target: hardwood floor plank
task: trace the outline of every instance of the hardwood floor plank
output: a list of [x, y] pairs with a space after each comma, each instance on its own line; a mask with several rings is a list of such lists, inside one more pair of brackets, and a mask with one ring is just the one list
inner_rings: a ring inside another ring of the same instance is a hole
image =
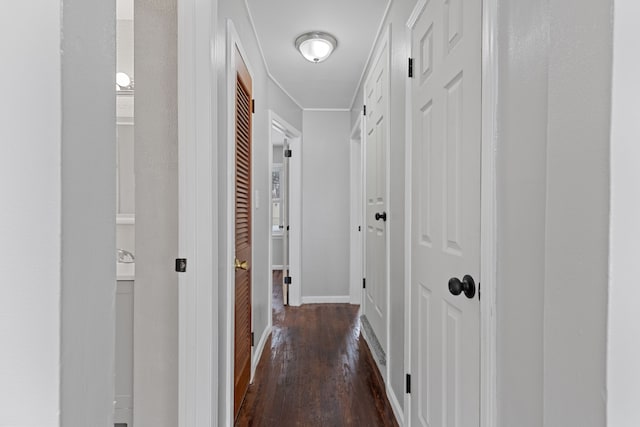
[[358, 316], [358, 307], [347, 304], [315, 304], [298, 307], [284, 307], [282, 303], [282, 272], [274, 272], [273, 315], [273, 332], [266, 345], [257, 369], [254, 383], [250, 387], [237, 419], [236, 426], [328, 426], [397, 426], [393, 412], [386, 396], [383, 383], [372, 356], [360, 333], [360, 322]]

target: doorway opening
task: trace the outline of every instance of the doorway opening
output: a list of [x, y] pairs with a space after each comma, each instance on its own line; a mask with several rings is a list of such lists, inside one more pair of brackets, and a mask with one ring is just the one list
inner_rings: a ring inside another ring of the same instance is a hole
[[133, 423], [134, 388], [133, 384], [134, 342], [133, 336], [134, 326], [135, 231], [134, 120], [134, 7], [133, 0], [119, 0], [116, 5], [116, 114], [116, 216], [115, 220], [116, 234], [116, 281], [115, 372], [114, 421], [116, 426], [132, 427]]
[[[269, 281], [269, 295], [274, 295], [274, 287], [280, 293], [283, 305], [299, 306], [301, 302], [301, 289], [302, 285], [301, 270], [301, 175], [302, 136], [300, 132], [274, 112], [269, 110], [270, 141], [269, 160], [269, 174], [271, 181], [269, 220], [270, 225], [269, 232], [269, 264], [273, 272], [279, 272], [279, 274], [271, 274]], [[273, 301], [270, 299], [270, 312], [273, 313]], [[273, 326], [273, 321], [271, 317], [269, 327]]]
[[362, 140], [361, 131], [362, 127], [361, 120], [358, 120], [352, 130], [350, 142], [350, 265], [350, 304], [359, 305], [362, 303], [362, 282], [364, 277], [363, 262], [363, 206], [364, 202], [363, 195], [363, 171]]

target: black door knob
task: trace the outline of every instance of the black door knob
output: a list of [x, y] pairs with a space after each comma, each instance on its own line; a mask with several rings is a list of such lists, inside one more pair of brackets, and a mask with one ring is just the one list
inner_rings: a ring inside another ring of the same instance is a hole
[[375, 215], [375, 219], [377, 220], [381, 220], [381, 219], [386, 222], [387, 216], [386, 212], [381, 212], [383, 213], [376, 213]]
[[476, 288], [474, 280], [470, 275], [465, 275], [462, 281], [454, 277], [449, 280], [448, 285], [450, 293], [456, 296], [464, 292], [465, 296], [470, 299], [475, 296]]

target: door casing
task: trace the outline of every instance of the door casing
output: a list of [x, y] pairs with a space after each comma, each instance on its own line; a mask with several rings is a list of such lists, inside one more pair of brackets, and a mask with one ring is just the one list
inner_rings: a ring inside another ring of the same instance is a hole
[[[219, 197], [217, 184], [218, 152], [209, 148], [214, 137], [218, 117], [216, 84], [210, 81], [215, 72], [215, 61], [196, 61], [197, 57], [210, 58], [217, 49], [210, 37], [217, 30], [217, 0], [209, 3], [185, 0], [179, 3], [178, 26], [179, 73], [178, 79], [180, 174], [180, 254], [190, 259], [188, 274], [180, 275], [180, 327], [179, 418], [183, 426], [207, 425], [216, 422], [216, 414], [230, 426], [230, 393], [228, 373], [218, 372], [218, 336], [221, 331], [218, 321], [218, 307], [212, 299], [211, 284], [219, 265], [218, 260], [224, 261], [228, 254], [218, 252], [217, 243], [218, 207], [225, 208], [226, 200]], [[481, 427], [495, 427], [497, 420], [496, 373], [496, 307], [495, 303], [496, 245], [495, 155], [497, 147], [496, 123], [498, 78], [497, 29], [497, 0], [483, 0], [482, 148], [481, 273], [482, 293], [481, 308]], [[410, 312], [405, 310], [405, 365], [410, 373]], [[405, 252], [405, 305], [409, 307], [411, 295], [407, 286], [410, 282], [410, 252]], [[224, 408], [218, 407], [218, 380], [223, 381]], [[410, 224], [410, 196], [405, 201], [405, 224]], [[212, 210], [196, 216], [196, 207], [203, 203]], [[410, 40], [410, 29], [416, 17], [412, 15], [407, 24], [405, 40]], [[405, 175], [405, 188], [410, 188], [410, 168]], [[405, 394], [405, 412], [410, 404], [410, 395]], [[410, 242], [410, 230], [405, 227], [405, 241]], [[406, 103], [410, 106], [410, 93], [407, 82]], [[405, 164], [410, 164], [410, 150], [406, 150]], [[187, 188], [197, 188], [197, 194], [190, 194]], [[427, 0], [418, 0], [416, 10], [421, 10], [420, 4]], [[195, 149], [188, 148], [195, 139]], [[407, 139], [411, 137], [407, 126]]]
[[364, 160], [363, 159], [362, 126], [363, 119], [360, 117], [356, 122], [352, 130], [350, 142], [350, 178], [351, 176], [350, 208], [350, 303], [357, 305], [362, 304], [362, 278], [364, 277], [363, 260], [364, 247], [363, 246], [364, 227], [363, 218], [363, 202], [364, 198], [363, 191], [364, 182], [363, 173]]
[[[225, 370], [219, 377], [224, 378], [224, 408], [220, 408], [225, 425], [232, 425], [234, 416], [234, 345], [235, 269], [233, 264], [235, 257], [235, 227], [233, 219], [235, 215], [235, 117], [236, 87], [236, 52], [239, 52], [250, 75], [255, 75], [234, 25], [231, 20], [227, 20], [226, 80], [227, 88], [226, 99], [227, 103], [226, 128], [227, 132], [226, 147], [226, 228], [226, 242], [225, 253], [222, 257], [222, 264], [220, 268], [226, 272], [226, 281], [222, 284], [225, 288], [226, 303], [223, 308], [225, 320], [225, 342], [223, 351], [225, 355]], [[255, 215], [252, 215], [251, 228], [251, 241], [255, 242]], [[254, 251], [252, 251], [250, 265], [255, 267]], [[254, 175], [254, 159], [252, 159], [252, 183]], [[252, 348], [251, 364], [253, 365], [254, 357]], [[252, 312], [252, 331], [254, 317]], [[252, 300], [251, 305], [255, 306]]]
[[[393, 395], [389, 380], [391, 361], [390, 350], [390, 294], [389, 290], [390, 278], [390, 235], [394, 231], [389, 204], [390, 196], [390, 155], [391, 125], [387, 123], [384, 136], [385, 140], [385, 198], [387, 206], [386, 236], [384, 261], [386, 265], [384, 278], [386, 306], [386, 316], [385, 320], [386, 338], [384, 345], [386, 354], [386, 368], [380, 370], [385, 381], [387, 394], [389, 396]], [[369, 64], [375, 64], [386, 49], [387, 53], [386, 58], [382, 58], [387, 64], [387, 74], [385, 83], [388, 87], [385, 116], [389, 121], [389, 116], [391, 93], [391, 54], [390, 35], [391, 27], [389, 23], [385, 29], [376, 48]], [[362, 196], [363, 203], [362, 207], [363, 217], [362, 221], [363, 231], [363, 272], [366, 277], [366, 255], [367, 235], [365, 231], [366, 223], [366, 183], [363, 187]], [[362, 121], [362, 140], [363, 182], [366, 181], [366, 162], [367, 132], [366, 115]], [[368, 73], [362, 81], [363, 85], [370, 78]], [[366, 105], [366, 90], [363, 94], [363, 104]], [[366, 296], [362, 291], [362, 304]], [[378, 364], [378, 359], [374, 358]]]
[[[496, 286], [497, 254], [496, 190], [497, 116], [498, 84], [498, 13], [497, 0], [483, 0], [482, 9], [482, 30], [481, 123], [482, 127], [481, 142], [481, 209], [480, 280], [481, 285], [480, 315], [480, 427], [494, 427], [497, 422], [497, 338]], [[407, 191], [405, 199], [405, 282], [405, 372], [411, 373], [411, 261], [411, 211], [412, 201], [411, 192]], [[411, 158], [412, 125], [411, 115], [407, 113], [405, 128], [406, 141], [405, 164], [405, 190], [411, 188], [412, 181]], [[418, 0], [406, 24], [405, 41], [410, 57], [414, 57], [411, 51], [411, 42], [412, 30], [422, 11], [429, 0]], [[412, 97], [411, 80], [407, 79], [405, 87], [406, 92], [405, 103], [406, 111], [411, 111]], [[410, 420], [411, 396], [405, 392], [404, 407], [405, 420]]]
[[[290, 163], [289, 174], [289, 190], [290, 194], [289, 209], [289, 222], [291, 226], [289, 237], [289, 273], [294, 283], [290, 287], [290, 295], [289, 304], [298, 307], [301, 303], [301, 289], [302, 285], [301, 268], [301, 176], [302, 136], [301, 132], [273, 111], [269, 110], [268, 114], [269, 138], [269, 177], [271, 177], [273, 168], [273, 143], [271, 139], [271, 129], [275, 124], [289, 139], [289, 145], [293, 152]], [[268, 249], [269, 265], [272, 266], [273, 249], [271, 233], [268, 238], [270, 243]], [[273, 294], [273, 276], [269, 274], [269, 295]], [[272, 327], [272, 316], [269, 314], [268, 328]], [[270, 298], [268, 304], [270, 314], [272, 309], [272, 300]], [[272, 213], [270, 209], [269, 214], [269, 224], [272, 224]]]

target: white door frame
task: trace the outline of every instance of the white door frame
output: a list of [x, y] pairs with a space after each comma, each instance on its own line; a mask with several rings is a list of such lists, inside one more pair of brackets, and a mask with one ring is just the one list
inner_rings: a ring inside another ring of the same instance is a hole
[[179, 364], [178, 422], [181, 427], [217, 424], [218, 405], [218, 295], [216, 286], [218, 266], [218, 174], [218, 159], [216, 127], [218, 118], [216, 73], [212, 66], [217, 48], [211, 37], [216, 34], [218, 1], [203, 2], [195, 0], [179, 0], [178, 5], [178, 46], [179, 200], [179, 245], [177, 257], [188, 258], [187, 271], [179, 274]]
[[[293, 154], [290, 160], [289, 177], [289, 222], [290, 226], [289, 239], [289, 274], [292, 278], [292, 284], [289, 288], [289, 303], [292, 307], [301, 305], [301, 289], [302, 285], [301, 264], [302, 182], [302, 170], [301, 166], [302, 152], [302, 133], [271, 109], [268, 113], [269, 139], [269, 180], [271, 180], [273, 168], [273, 151], [272, 128], [276, 127], [286, 135]], [[268, 254], [270, 269], [272, 265], [273, 249], [271, 227], [270, 229]], [[273, 275], [270, 273], [268, 283], [269, 294], [271, 297], [273, 290]], [[272, 312], [272, 298], [269, 298], [268, 305], [269, 313]], [[268, 328], [272, 327], [272, 315], [268, 315]], [[270, 207], [269, 212], [269, 224], [272, 224], [272, 211]]]
[[[385, 318], [386, 337], [385, 348], [386, 368], [380, 370], [386, 385], [387, 396], [392, 392], [389, 380], [391, 363], [390, 350], [390, 252], [390, 238], [393, 228], [393, 218], [391, 214], [389, 202], [390, 198], [390, 156], [391, 124], [387, 121], [385, 136], [385, 176], [385, 195], [387, 214], [385, 253], [386, 272], [385, 276], [386, 308]], [[388, 70], [385, 84], [389, 85], [388, 90], [387, 110], [384, 116], [389, 120], [391, 101], [391, 76], [392, 72], [391, 61], [392, 49], [390, 36], [392, 24], [388, 24], [384, 30], [379, 40], [379, 44], [374, 52], [369, 63], [372, 67], [383, 53], [386, 45], [387, 53], [386, 61]], [[367, 132], [366, 115], [363, 115], [361, 141], [363, 148], [362, 154], [363, 158], [363, 247], [363, 272], [366, 277], [366, 243], [367, 235], [365, 231], [366, 223], [366, 168]], [[373, 71], [371, 68], [361, 83], [365, 85]], [[366, 90], [363, 90], [363, 104], [366, 105]], [[378, 360], [374, 357], [378, 368]], [[364, 292], [362, 299], [364, 303]]]
[[[483, 0], [482, 11], [482, 97], [481, 176], [481, 240], [480, 279], [481, 287], [480, 313], [480, 427], [494, 427], [497, 422], [497, 348], [496, 283], [497, 258], [496, 249], [497, 242], [496, 201], [497, 104], [498, 98], [498, 55], [497, 42], [498, 28], [497, 0]], [[412, 199], [410, 190], [412, 185], [411, 157], [412, 141], [411, 110], [412, 102], [411, 79], [406, 80], [406, 130], [405, 185], [406, 189], [405, 206], [405, 345], [405, 364], [407, 373], [412, 373], [411, 366], [411, 213]], [[411, 40], [412, 30], [429, 0], [418, 0], [415, 7], [406, 24], [406, 41], [410, 57], [413, 57]], [[411, 395], [405, 394], [405, 418], [410, 425]]]
[[[224, 372], [220, 375], [223, 379], [223, 387], [224, 407], [219, 409], [224, 421], [224, 425], [232, 425], [234, 417], [234, 377], [235, 289], [235, 269], [233, 263], [235, 256], [235, 162], [236, 155], [235, 148], [235, 111], [237, 75], [236, 65], [236, 48], [253, 80], [255, 74], [234, 24], [231, 20], [227, 18], [226, 39], [226, 71], [225, 75], [226, 89], [225, 97], [226, 101], [226, 121], [225, 125], [226, 133], [226, 142], [219, 144], [225, 147], [226, 154], [225, 177], [225, 203], [223, 207], [226, 211], [224, 226], [226, 231], [224, 251], [221, 257], [221, 269], [224, 273], [225, 280], [220, 281], [225, 290], [225, 298], [226, 303], [221, 310], [225, 321], [225, 341], [223, 351], [225, 355], [225, 361]], [[255, 151], [251, 149], [251, 176], [252, 200], [255, 200], [255, 188], [252, 184], [255, 180]], [[252, 204], [251, 225], [251, 243], [255, 242], [255, 205]], [[252, 306], [251, 329], [253, 332], [255, 317], [253, 311], [255, 294], [252, 290]], [[255, 252], [252, 247], [250, 265], [255, 266]], [[256, 92], [255, 79], [252, 88], [252, 93]], [[252, 145], [254, 142], [253, 135], [255, 127], [252, 127]], [[254, 356], [252, 348], [252, 367]], [[252, 280], [252, 289], [254, 284]]]
[[[364, 231], [362, 228], [363, 211], [362, 207], [363, 195], [363, 171], [362, 118], [361, 114], [356, 121], [352, 129], [350, 141], [350, 233], [350, 303], [356, 305], [360, 305], [362, 301], [362, 278], [364, 277], [363, 266], [363, 237]], [[359, 158], [357, 164], [354, 154], [355, 149], [359, 154]], [[360, 173], [357, 176], [353, 174], [355, 165]], [[357, 231], [357, 227], [361, 228]]]

